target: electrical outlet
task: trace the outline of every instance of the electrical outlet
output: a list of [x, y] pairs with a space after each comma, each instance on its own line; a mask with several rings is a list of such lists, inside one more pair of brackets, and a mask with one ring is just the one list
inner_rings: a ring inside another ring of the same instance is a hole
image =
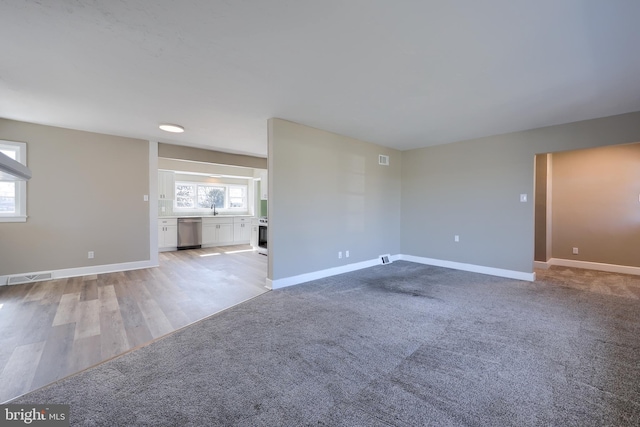
[[459, 242], [459, 235], [455, 235], [454, 237], [454, 241], [457, 242]]
[[94, 251], [89, 251], [88, 254], [88, 259], [93, 259], [94, 257]]
[[342, 251], [339, 251], [338, 254], [338, 259], [341, 259], [342, 257]]
[[349, 255], [349, 250], [346, 250], [345, 253], [345, 257], [348, 258], [349, 258], [350, 254]]
[[579, 249], [577, 247], [573, 247], [573, 254], [575, 255], [579, 254]]

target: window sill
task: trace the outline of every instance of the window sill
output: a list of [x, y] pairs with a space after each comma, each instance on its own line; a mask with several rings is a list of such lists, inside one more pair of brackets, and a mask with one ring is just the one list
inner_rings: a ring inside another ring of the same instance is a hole
[[[194, 210], [188, 210], [174, 209], [173, 211], [174, 215], [178, 215], [201, 216], [208, 216], [213, 215], [213, 210], [206, 210], [202, 211]], [[248, 215], [248, 210], [216, 210], [217, 215]]]
[[27, 220], [27, 216], [0, 216], [0, 223], [5, 222], [26, 222]]

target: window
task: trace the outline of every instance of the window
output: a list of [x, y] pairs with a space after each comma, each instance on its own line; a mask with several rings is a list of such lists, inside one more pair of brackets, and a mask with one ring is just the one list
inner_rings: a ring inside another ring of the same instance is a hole
[[[0, 222], [22, 222], [26, 221], [26, 181], [10, 181], [0, 179]], [[13, 159], [25, 165], [26, 165], [26, 144], [18, 142], [4, 141], [0, 140], [0, 152]]]
[[195, 209], [195, 200], [196, 184], [176, 183], [176, 188], [175, 207], [181, 209]]
[[247, 198], [247, 193], [248, 189], [247, 185], [241, 185], [210, 183], [186, 182], [175, 182], [176, 195], [174, 205], [174, 209], [179, 210], [210, 210], [214, 207], [218, 210], [248, 211]]
[[247, 186], [242, 186], [235, 185], [233, 186], [229, 186], [229, 207], [232, 208], [245, 209], [247, 205]]
[[198, 208], [210, 209], [214, 207], [214, 204], [217, 209], [225, 209], [225, 200], [226, 190], [224, 186], [214, 185], [198, 185]]

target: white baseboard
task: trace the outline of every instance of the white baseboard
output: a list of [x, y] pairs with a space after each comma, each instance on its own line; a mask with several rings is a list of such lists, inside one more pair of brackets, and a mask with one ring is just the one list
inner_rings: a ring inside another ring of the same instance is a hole
[[545, 269], [545, 270], [550, 268], [551, 264], [548, 262], [534, 261], [534, 268], [539, 269]]
[[551, 258], [547, 263], [554, 266], [561, 266], [602, 271], [635, 275], [640, 275], [640, 267], [627, 266], [610, 264], [593, 262], [582, 261], [563, 259], [555, 258]]
[[472, 272], [508, 278], [527, 281], [535, 281], [535, 273], [516, 271], [483, 266], [456, 262], [443, 260], [420, 257], [409, 255], [400, 255], [400, 259], [403, 260], [423, 264], [437, 266], [459, 270]]
[[[535, 281], [535, 273], [530, 273], [482, 266], [427, 258], [419, 257], [408, 255], [397, 254], [390, 257], [391, 261], [403, 260], [423, 264], [438, 266], [460, 270], [526, 281]], [[267, 278], [267, 288], [274, 289], [278, 289], [353, 271], [371, 267], [381, 264], [380, 258], [327, 269], [285, 278], [272, 280]]]
[[20, 276], [27, 276], [50, 273], [52, 276], [52, 280], [73, 277], [108, 273], [156, 267], [159, 265], [149, 260], [144, 261], [130, 262], [114, 264], [92, 266], [62, 269], [26, 273], [0, 276], [0, 285], [7, 285], [9, 277]]
[[[358, 270], [382, 264], [380, 259], [374, 259], [346, 265], [294, 276], [274, 280], [270, 279], [267, 279], [267, 283], [271, 285], [271, 289], [277, 289], [295, 285], [332, 276]], [[397, 255], [389, 257], [392, 261], [399, 259]]]

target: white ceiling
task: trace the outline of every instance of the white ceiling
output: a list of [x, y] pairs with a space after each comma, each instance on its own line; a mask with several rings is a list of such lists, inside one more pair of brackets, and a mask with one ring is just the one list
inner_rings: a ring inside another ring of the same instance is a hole
[[[64, 0], [48, 1], [0, 0], [0, 117], [64, 127], [263, 156], [267, 154], [267, 118], [278, 117], [395, 148], [408, 149], [640, 110], [640, 0], [443, 0], [439, 1], [359, 0], [188, 0]], [[179, 136], [158, 131], [159, 122], [181, 123], [187, 131]]]

